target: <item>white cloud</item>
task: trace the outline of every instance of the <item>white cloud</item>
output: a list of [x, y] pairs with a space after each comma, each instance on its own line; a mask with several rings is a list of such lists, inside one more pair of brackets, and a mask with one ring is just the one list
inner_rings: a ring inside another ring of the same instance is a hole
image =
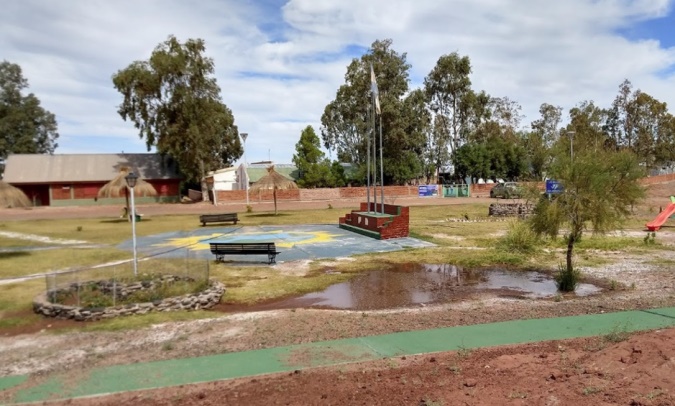
[[216, 65], [216, 74], [226, 103], [233, 111], [240, 131], [249, 133], [247, 156], [249, 161], [271, 158], [279, 162], [290, 162], [301, 129], [310, 124], [318, 131], [323, 108], [333, 98], [352, 57], [343, 51], [349, 47], [368, 47], [376, 39], [393, 38], [396, 52], [407, 52], [411, 69], [412, 87], [417, 87], [441, 55], [456, 51], [471, 58], [473, 87], [496, 96], [508, 96], [522, 105], [526, 124], [535, 119], [541, 102], [562, 105], [566, 110], [585, 99], [607, 106], [617, 93], [618, 86], [626, 77], [644, 91], [675, 107], [675, 75], [663, 73], [675, 71], [675, 49], [660, 48], [658, 40], [631, 41], [619, 35], [618, 31], [672, 12], [672, 0], [571, 0], [563, 2], [532, 0], [476, 0], [434, 1], [373, 0], [369, 1], [292, 0], [280, 8], [272, 2], [145, 0], [47, 2], [34, 0], [11, 0], [5, 3], [0, 18], [0, 52], [7, 60], [21, 65], [33, 91], [48, 109], [57, 115], [62, 135], [57, 152], [145, 152], [145, 146], [130, 123], [124, 123], [115, 110], [122, 97], [112, 88], [111, 75], [135, 60], [147, 59], [154, 48], [171, 34], [183, 41], [188, 38], [203, 38]]

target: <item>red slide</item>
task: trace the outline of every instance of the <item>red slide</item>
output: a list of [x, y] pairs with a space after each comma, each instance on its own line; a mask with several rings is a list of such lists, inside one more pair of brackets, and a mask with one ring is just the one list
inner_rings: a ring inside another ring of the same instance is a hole
[[647, 229], [650, 231], [657, 231], [667, 220], [671, 215], [675, 214], [675, 197], [671, 196], [671, 203], [652, 221], [646, 224]]

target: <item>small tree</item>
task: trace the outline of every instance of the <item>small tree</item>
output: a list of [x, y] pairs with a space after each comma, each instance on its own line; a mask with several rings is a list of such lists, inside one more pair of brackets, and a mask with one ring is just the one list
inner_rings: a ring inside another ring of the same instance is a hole
[[331, 182], [331, 168], [330, 161], [325, 159], [325, 155], [320, 148], [320, 139], [316, 134], [312, 126], [308, 126], [302, 132], [299, 140], [295, 147], [297, 152], [293, 157], [293, 162], [299, 170], [301, 177], [297, 182], [300, 187], [310, 188], [330, 186]]
[[[531, 229], [539, 235], [545, 234], [553, 238], [557, 237], [562, 227], [567, 227], [565, 238], [567, 242], [566, 265], [562, 271], [570, 275], [575, 275], [572, 259], [574, 246], [581, 238], [585, 230], [589, 229], [594, 233], [603, 233], [615, 229], [630, 213], [631, 207], [643, 197], [644, 190], [637, 181], [644, 175], [635, 155], [626, 151], [616, 152], [603, 150], [595, 152], [591, 150], [580, 151], [572, 159], [564, 149], [560, 149], [551, 170], [552, 176], [563, 184], [564, 192], [551, 201], [542, 198], [538, 203], [530, 220]], [[576, 282], [565, 288], [561, 283], [558, 287], [562, 290], [574, 290]]]

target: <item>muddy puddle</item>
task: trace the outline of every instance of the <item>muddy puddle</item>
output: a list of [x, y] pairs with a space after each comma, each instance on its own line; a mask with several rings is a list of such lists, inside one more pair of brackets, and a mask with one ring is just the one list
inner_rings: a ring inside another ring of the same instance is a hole
[[[236, 309], [248, 311], [295, 308], [321, 308], [355, 310], [375, 310], [460, 301], [491, 294], [498, 297], [509, 297], [527, 299], [542, 299], [554, 297], [558, 292], [553, 278], [547, 274], [531, 271], [513, 271], [495, 268], [481, 269], [465, 269], [453, 265], [413, 264], [404, 264], [390, 269], [366, 272], [348, 281], [332, 285], [322, 291], [262, 304]], [[592, 284], [579, 284], [574, 295], [585, 296], [599, 293], [602, 289]]]

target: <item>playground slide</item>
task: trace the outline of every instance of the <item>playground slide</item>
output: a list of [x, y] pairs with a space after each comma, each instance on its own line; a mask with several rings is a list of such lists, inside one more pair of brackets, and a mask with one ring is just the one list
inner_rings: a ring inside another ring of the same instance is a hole
[[671, 203], [652, 221], [646, 224], [647, 229], [650, 231], [657, 231], [667, 220], [671, 215], [675, 214], [675, 197], [671, 196]]

